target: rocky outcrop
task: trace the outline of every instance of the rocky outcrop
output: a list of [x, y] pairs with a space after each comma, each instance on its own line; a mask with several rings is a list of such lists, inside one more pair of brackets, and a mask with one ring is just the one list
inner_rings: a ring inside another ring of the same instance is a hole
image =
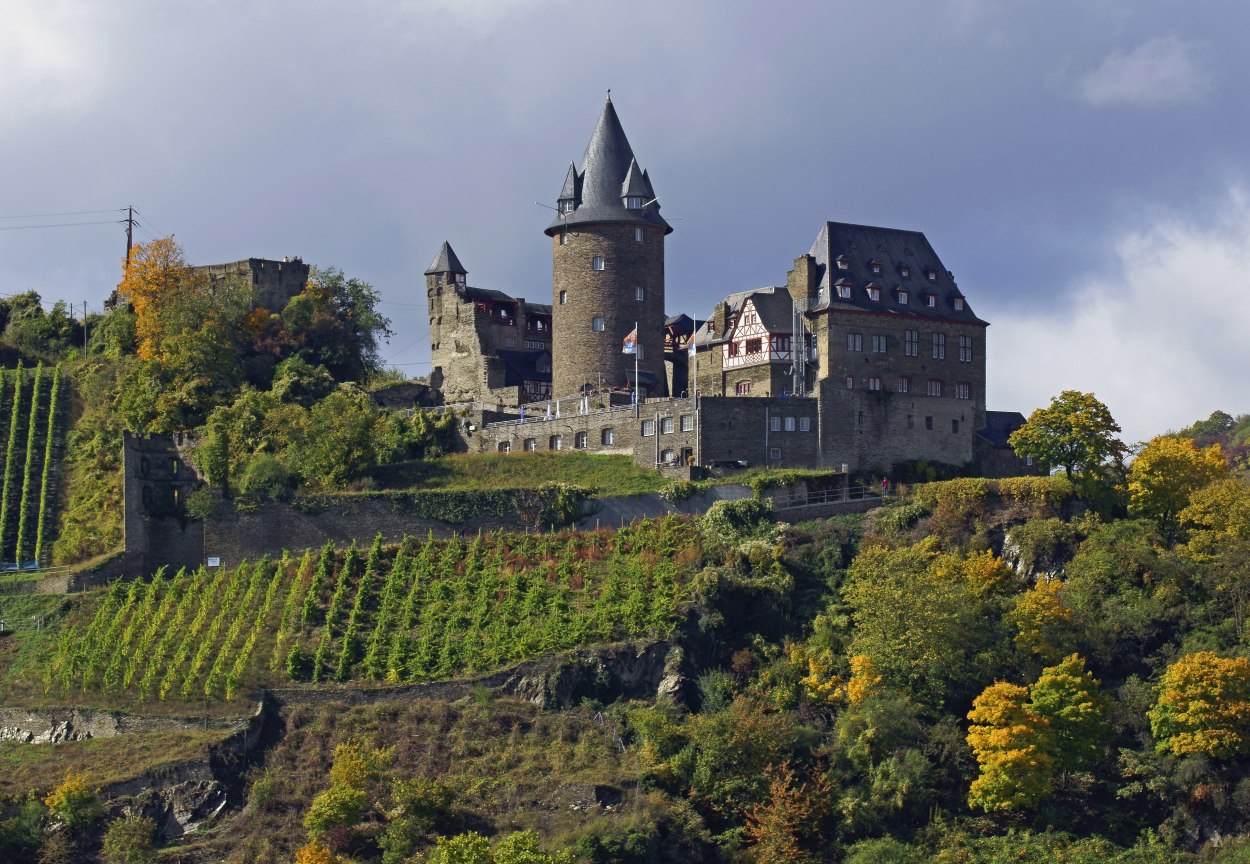
[[119, 735], [157, 732], [222, 730], [243, 731], [253, 719], [245, 717], [225, 718], [188, 718], [133, 715], [120, 712], [64, 707], [44, 708], [0, 708], [0, 739], [33, 744], [57, 743], [95, 738], [107, 738]]

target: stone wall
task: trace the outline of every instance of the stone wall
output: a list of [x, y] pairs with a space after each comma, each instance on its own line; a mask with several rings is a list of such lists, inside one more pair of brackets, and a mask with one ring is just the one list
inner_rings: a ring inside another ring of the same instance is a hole
[[255, 306], [275, 312], [281, 312], [292, 297], [302, 292], [306, 286], [310, 275], [310, 267], [297, 257], [282, 261], [256, 258], [250, 258], [224, 264], [196, 266], [193, 270], [208, 274], [212, 279], [229, 278], [238, 278], [253, 285], [256, 293]]
[[[667, 396], [667, 377], [664, 359], [664, 228], [645, 224], [601, 223], [575, 226], [552, 237], [554, 265], [553, 326], [558, 345], [553, 352], [553, 396], [573, 395], [588, 383], [596, 387], [601, 379], [605, 387], [625, 386], [633, 373], [635, 357], [621, 353], [623, 341], [637, 323], [642, 355], [639, 368], [654, 375], [658, 386], [648, 395]], [[595, 271], [591, 263], [596, 256], [604, 258], [604, 270]], [[595, 331], [591, 326], [595, 317], [603, 318], [603, 330]], [[636, 300], [636, 290], [643, 290], [643, 300]], [[636, 231], [642, 231], [642, 241], [635, 240]]]
[[204, 535], [201, 523], [188, 518], [185, 512], [186, 496], [201, 485], [199, 478], [180, 452], [180, 442], [170, 435], [139, 436], [126, 431], [123, 435], [124, 519], [126, 559], [122, 566], [123, 571], [148, 573], [163, 565], [196, 567], [203, 561]]

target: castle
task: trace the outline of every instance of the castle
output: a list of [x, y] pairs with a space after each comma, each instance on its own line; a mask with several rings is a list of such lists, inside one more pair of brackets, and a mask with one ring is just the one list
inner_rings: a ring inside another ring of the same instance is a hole
[[640, 167], [609, 97], [579, 165], [570, 164], [546, 233], [553, 247], [553, 295], [549, 306], [468, 285], [466, 269], [447, 242], [426, 271], [433, 369], [430, 382], [447, 401], [470, 409], [464, 428], [470, 449], [500, 451], [563, 449], [630, 453], [640, 465], [681, 466], [729, 463], [784, 467], [845, 466], [852, 471], [884, 470], [917, 459], [999, 475], [1031, 471], [1005, 448], [1005, 436], [1024, 419], [1016, 412], [989, 412], [986, 405], [986, 329], [922, 232], [825, 222], [808, 252], [795, 258], [785, 283], [728, 295], [704, 320], [665, 315], [664, 245], [671, 232], [647, 172]]

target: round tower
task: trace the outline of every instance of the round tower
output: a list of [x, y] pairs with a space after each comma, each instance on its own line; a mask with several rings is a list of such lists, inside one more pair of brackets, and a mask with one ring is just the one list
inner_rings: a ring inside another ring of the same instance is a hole
[[558, 214], [545, 231], [553, 243], [552, 363], [553, 397], [566, 396], [591, 388], [629, 388], [635, 385], [635, 355], [623, 352], [625, 340], [637, 326], [638, 384], [645, 395], [668, 395], [664, 358], [664, 239], [673, 229], [660, 215], [658, 202], [647, 173], [640, 169], [609, 97], [579, 167], [571, 165], [557, 203]]

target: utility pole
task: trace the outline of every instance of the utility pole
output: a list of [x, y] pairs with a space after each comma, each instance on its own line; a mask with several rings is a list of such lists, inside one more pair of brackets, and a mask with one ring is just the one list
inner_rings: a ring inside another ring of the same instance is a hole
[[127, 207], [128, 215], [125, 221], [126, 227], [126, 251], [125, 262], [127, 270], [130, 262], [133, 239], [134, 218], [133, 215], [134, 209], [132, 205]]

